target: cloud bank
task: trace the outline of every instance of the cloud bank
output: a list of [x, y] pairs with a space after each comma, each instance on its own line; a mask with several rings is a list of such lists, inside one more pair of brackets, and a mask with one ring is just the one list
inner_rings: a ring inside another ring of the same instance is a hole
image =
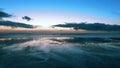
[[84, 22], [86, 23], [68, 23], [62, 24], [52, 25], [55, 27], [60, 27], [73, 28], [76, 30], [81, 29], [93, 31], [120, 31], [120, 25], [113, 25], [101, 23], [90, 23]]
[[33, 26], [31, 25], [22, 23], [9, 21], [0, 21], [0, 25], [4, 26], [17, 27], [29, 28], [33, 28]]

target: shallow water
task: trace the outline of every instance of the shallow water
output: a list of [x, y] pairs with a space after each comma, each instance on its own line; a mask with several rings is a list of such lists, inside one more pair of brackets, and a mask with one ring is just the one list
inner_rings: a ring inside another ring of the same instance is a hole
[[77, 37], [71, 36], [57, 36], [59, 37], [55, 36], [37, 37], [32, 36], [28, 37], [24, 37], [24, 38], [20, 36], [14, 37], [15, 36], [11, 36], [3, 38], [2, 36], [0, 39], [0, 68], [120, 68], [120, 37], [108, 36], [110, 37], [102, 37], [98, 36], [92, 37], [81, 37], [75, 36]]

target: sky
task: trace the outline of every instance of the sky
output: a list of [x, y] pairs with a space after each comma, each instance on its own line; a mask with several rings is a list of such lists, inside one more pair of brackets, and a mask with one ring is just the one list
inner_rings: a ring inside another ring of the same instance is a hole
[[[43, 26], [49, 26], [53, 25], [60, 24], [67, 22], [77, 22], [75, 23], [84, 22], [88, 22], [92, 23], [97, 22], [109, 24], [120, 24], [120, 0], [0, 0], [0, 8], [2, 8], [7, 12], [14, 15], [12, 18], [8, 18], [7, 20], [15, 21], [19, 22], [23, 22], [29, 24]], [[32, 20], [28, 22], [22, 19], [23, 16], [28, 16], [32, 18]]]

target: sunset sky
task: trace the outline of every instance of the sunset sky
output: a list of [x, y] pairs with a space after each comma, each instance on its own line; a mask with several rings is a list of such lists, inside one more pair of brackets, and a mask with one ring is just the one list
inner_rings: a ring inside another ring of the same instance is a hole
[[[20, 22], [27, 22], [28, 24], [44, 26], [49, 26], [59, 24], [61, 24], [65, 22], [97, 22], [111, 24], [120, 24], [120, 0], [0, 0], [0, 8], [2, 8], [7, 12], [14, 15], [15, 16], [6, 20], [8, 20]], [[28, 16], [32, 18], [33, 19], [29, 22], [26, 21], [21, 18], [23, 16]]]

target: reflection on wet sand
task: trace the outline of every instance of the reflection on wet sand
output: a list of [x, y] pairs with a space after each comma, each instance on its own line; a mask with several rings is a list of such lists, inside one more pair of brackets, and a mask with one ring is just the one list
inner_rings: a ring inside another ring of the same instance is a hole
[[[82, 38], [64, 37], [43, 37], [39, 38], [4, 38], [0, 39], [0, 46], [1, 44], [0, 51], [0, 68], [118, 68], [120, 67], [119, 62], [120, 64], [120, 38]], [[12, 43], [9, 43], [10, 42]]]
[[0, 38], [0, 42], [1, 46], [5, 45], [8, 46], [14, 44], [22, 43], [28, 41], [32, 40], [34, 38]]

